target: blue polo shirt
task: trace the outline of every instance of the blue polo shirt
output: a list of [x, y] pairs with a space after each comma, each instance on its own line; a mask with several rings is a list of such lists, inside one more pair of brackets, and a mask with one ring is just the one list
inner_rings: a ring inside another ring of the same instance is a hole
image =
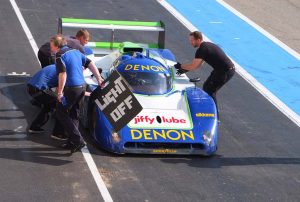
[[66, 82], [65, 86], [68, 87], [83, 85], [85, 82], [83, 74], [83, 67], [88, 67], [88, 66], [91, 61], [84, 55], [78, 50], [69, 48], [70, 47], [65, 46], [60, 49], [60, 50], [56, 55], [56, 62], [57, 74], [58, 74], [62, 72], [66, 72], [67, 76]]
[[90, 47], [84, 46], [84, 48], [83, 46], [84, 52], [86, 56], [94, 54], [92, 49]]
[[38, 71], [27, 83], [34, 87], [41, 90], [49, 89], [55, 87], [57, 87], [58, 83], [58, 78], [56, 70], [56, 66], [54, 64], [45, 67]]

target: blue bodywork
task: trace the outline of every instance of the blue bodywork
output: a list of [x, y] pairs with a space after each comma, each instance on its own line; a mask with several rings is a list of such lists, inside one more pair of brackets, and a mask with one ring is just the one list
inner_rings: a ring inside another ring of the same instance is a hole
[[[198, 87], [187, 87], [180, 90], [181, 95], [186, 102], [188, 106], [190, 118], [193, 126], [190, 130], [170, 129], [157, 129], [153, 128], [149, 129], [130, 128], [128, 125], [121, 129], [118, 133], [114, 132], [110, 123], [96, 105], [89, 105], [95, 107], [92, 111], [93, 115], [87, 115], [95, 117], [93, 121], [94, 126], [91, 130], [95, 140], [103, 149], [116, 153], [140, 153], [163, 154], [196, 154], [211, 155], [215, 153], [217, 149], [218, 131], [218, 127], [216, 107], [213, 99]], [[162, 57], [165, 53], [168, 59], [176, 60], [170, 50], [147, 50], [146, 54], [138, 53], [133, 56], [130, 54], [126, 53], [119, 57], [118, 65], [114, 68], [127, 80], [130, 85], [137, 83], [139, 88], [133, 88], [134, 94], [143, 94], [149, 96], [158, 96], [165, 97], [177, 91], [175, 79], [172, 68], [169, 67], [151, 56], [153, 51]], [[159, 84], [157, 88], [147, 88], [147, 92], [139, 91], [140, 86], [152, 86], [151, 82]], [[125, 74], [134, 75], [131, 79]], [[161, 84], [157, 79], [165, 80]], [[139, 80], [141, 76], [145, 78]], [[134, 78], [134, 82], [130, 80]]]

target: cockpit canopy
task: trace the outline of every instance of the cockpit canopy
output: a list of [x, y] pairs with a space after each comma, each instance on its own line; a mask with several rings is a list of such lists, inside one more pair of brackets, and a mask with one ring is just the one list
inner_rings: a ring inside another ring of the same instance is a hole
[[114, 67], [126, 80], [132, 88], [134, 93], [140, 94], [151, 95], [161, 95], [169, 92], [172, 88], [172, 77], [170, 69], [166, 67], [159, 62], [152, 58], [149, 58], [138, 52], [128, 52], [120, 56], [116, 62]]

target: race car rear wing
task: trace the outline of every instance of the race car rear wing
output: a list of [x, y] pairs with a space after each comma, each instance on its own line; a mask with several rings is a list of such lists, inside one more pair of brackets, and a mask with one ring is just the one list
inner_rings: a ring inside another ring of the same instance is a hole
[[115, 35], [115, 30], [126, 30], [143, 31], [147, 31], [158, 32], [158, 43], [140, 44], [152, 48], [164, 48], [165, 38], [165, 29], [163, 21], [155, 22], [129, 21], [107, 20], [88, 19], [68, 18], [59, 18], [58, 29], [58, 34], [62, 34], [63, 30], [63, 27], [78, 28], [86, 28], [103, 29], [107, 29], [111, 30], [111, 40], [108, 42], [90, 42], [86, 45], [93, 49], [95, 54], [103, 54], [108, 53], [114, 50], [119, 48], [120, 43], [114, 41]]

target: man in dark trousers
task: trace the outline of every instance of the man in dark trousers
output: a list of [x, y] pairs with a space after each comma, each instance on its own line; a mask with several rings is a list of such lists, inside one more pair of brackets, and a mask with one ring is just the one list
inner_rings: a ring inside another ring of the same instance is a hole
[[[182, 64], [178, 63], [174, 66], [177, 70], [177, 74], [185, 73], [188, 71], [193, 70], [201, 66], [205, 62], [210, 65], [213, 69], [210, 75], [204, 83], [203, 90], [212, 97], [217, 107], [217, 102], [216, 95], [217, 91], [226, 83], [231, 79], [235, 72], [235, 68], [233, 62], [229, 59], [221, 48], [215, 44], [208, 42], [203, 41], [202, 33], [198, 31], [194, 31], [189, 34], [189, 41], [193, 47], [198, 48], [195, 54], [195, 58], [193, 60], [191, 64]], [[219, 112], [218, 115], [219, 118]], [[217, 109], [218, 111], [218, 106]]]
[[[29, 133], [41, 133], [45, 131], [41, 128], [49, 119], [49, 113], [55, 108], [57, 99], [56, 93], [51, 90], [51, 88], [57, 87], [58, 83], [58, 79], [55, 65], [50, 65], [40, 70], [28, 81], [27, 85], [28, 93], [32, 96], [35, 101], [41, 105], [41, 110], [31, 124], [28, 130]], [[64, 131], [62, 127], [57, 121], [53, 130], [53, 134], [58, 134], [62, 136], [62, 140], [67, 138], [63, 138]]]
[[[68, 46], [71, 48], [79, 50], [81, 53], [85, 54], [86, 48], [84, 47], [88, 42], [90, 38], [90, 36], [89, 32], [85, 29], [80, 29], [76, 34], [76, 35], [74, 38], [73, 36], [65, 37], [65, 38], [67, 42], [67, 46]], [[55, 62], [55, 57], [54, 53], [51, 53], [50, 47], [50, 43], [48, 42], [41, 46], [38, 52], [38, 58], [41, 64], [41, 66], [42, 68], [51, 64], [54, 64]]]
[[85, 82], [83, 74], [83, 68], [89, 68], [97, 80], [99, 85], [101, 85], [103, 81], [97, 68], [89, 59], [78, 50], [66, 46], [66, 42], [62, 35], [56, 35], [50, 39], [50, 47], [52, 52], [56, 54], [56, 66], [58, 77], [57, 98], [58, 102], [56, 110], [56, 115], [58, 120], [64, 127], [69, 136], [68, 142], [62, 146], [65, 148], [70, 149], [72, 153], [79, 151], [85, 146], [85, 143], [78, 128], [79, 122], [79, 101], [83, 98], [85, 91]]

